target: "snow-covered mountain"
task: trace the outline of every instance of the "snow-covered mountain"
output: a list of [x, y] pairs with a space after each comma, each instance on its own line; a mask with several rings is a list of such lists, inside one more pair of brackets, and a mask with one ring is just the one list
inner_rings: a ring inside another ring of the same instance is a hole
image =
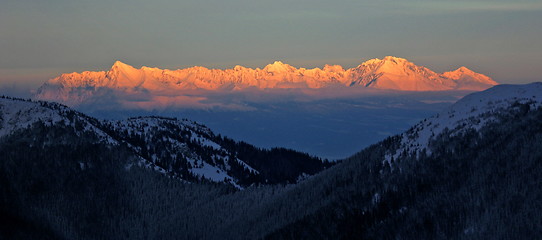
[[277, 61], [264, 67], [253, 69], [240, 66], [224, 70], [207, 68], [198, 66], [185, 69], [173, 70], [164, 70], [156, 68], [143, 67], [138, 69], [117, 60], [109, 71], [73, 73], [64, 74], [48, 81], [37, 90], [36, 98], [44, 100], [51, 100], [73, 105], [82, 103], [102, 94], [107, 90], [114, 90], [129, 94], [135, 92], [144, 92], [151, 95], [174, 91], [197, 89], [231, 91], [250, 88], [263, 89], [288, 88], [323, 88], [331, 86], [362, 86], [370, 88], [412, 91], [469, 90], [483, 90], [498, 84], [490, 78], [462, 67], [454, 71], [441, 74], [436, 73], [424, 67], [416, 65], [406, 59], [388, 56], [383, 59], [371, 59], [354, 68], [345, 70], [339, 65], [326, 65], [322, 69], [318, 68], [311, 69], [299, 68]]
[[431, 155], [431, 141], [440, 135], [444, 134], [451, 136], [460, 134], [470, 130], [478, 130], [490, 123], [495, 123], [501, 116], [509, 111], [526, 111], [542, 106], [542, 81], [524, 85], [499, 85], [484, 91], [470, 94], [461, 99], [443, 112], [419, 122], [403, 134], [399, 135], [400, 143], [397, 149], [392, 149], [386, 156], [385, 161], [391, 163], [394, 159], [398, 159], [402, 155]]
[[[469, 95], [439, 114], [418, 123], [410, 130], [370, 146], [330, 168], [295, 184], [250, 187], [245, 191], [234, 191], [228, 185], [203, 183], [185, 184], [184, 175], [213, 180], [211, 175], [197, 175], [198, 171], [210, 165], [235, 186], [242, 187], [255, 180], [245, 179], [246, 184], [225, 166], [240, 160], [239, 169], [258, 173], [247, 176], [256, 177], [266, 175], [267, 180], [280, 179], [285, 170], [299, 169], [310, 170], [310, 164], [284, 166], [280, 159], [286, 152], [282, 150], [273, 155], [273, 150], [261, 151], [245, 144], [214, 135], [206, 128], [190, 121], [155, 117], [136, 118], [120, 121], [99, 121], [58, 104], [7, 99], [0, 99], [0, 157], [0, 219], [9, 224], [0, 228], [0, 239], [62, 238], [73, 239], [128, 239], [148, 238], [173, 239], [283, 239], [287, 238], [390, 239], [536, 239], [542, 230], [536, 210], [541, 207], [542, 145], [542, 82], [525, 85], [501, 85], [482, 92]], [[192, 165], [192, 170], [174, 172], [177, 166]], [[160, 171], [135, 167], [138, 163]]]
[[387, 56], [383, 59], [373, 59], [365, 62], [355, 68], [347, 70], [351, 75], [350, 85], [362, 85], [368, 87], [383, 89], [389, 89], [411, 91], [430, 91], [453, 90], [483, 90], [498, 84], [490, 78], [482, 74], [476, 73], [464, 67], [462, 67], [454, 71], [441, 74], [436, 73], [425, 67], [416, 65], [406, 59]]
[[[168, 175], [189, 181], [198, 181], [225, 182], [239, 188], [253, 184], [266, 183], [292, 183], [305, 176], [313, 174], [325, 168], [325, 163], [318, 159], [305, 154], [285, 149], [259, 149], [249, 144], [232, 140], [215, 134], [208, 128], [195, 122], [184, 119], [153, 117], [144, 117], [132, 118], [120, 121], [99, 120], [70, 109], [64, 105], [42, 101], [33, 102], [20, 99], [0, 98], [0, 138], [10, 135], [16, 135], [34, 128], [55, 129], [62, 131], [73, 131], [77, 136], [92, 135], [92, 139], [83, 139], [90, 144], [105, 144], [113, 148], [121, 146], [126, 146], [139, 161], [128, 163], [128, 167], [134, 164], [151, 168]], [[46, 145], [50, 142], [36, 142], [35, 144]], [[280, 164], [284, 168], [272, 167], [276, 164]], [[88, 163], [81, 163], [82, 168]], [[51, 137], [50, 141], [57, 140]], [[60, 141], [53, 144], [62, 144]]]
[[468, 95], [441, 113], [422, 121], [403, 134], [390, 137], [363, 150], [329, 170], [325, 171], [298, 185], [298, 189], [291, 192], [306, 192], [305, 203], [313, 202], [314, 196], [335, 196], [330, 201], [311, 213], [266, 237], [270, 239], [281, 239], [293, 236], [302, 238], [419, 239], [495, 239], [499, 238], [510, 239], [516, 238], [525, 239], [537, 238], [533, 228], [541, 228], [528, 224], [540, 218], [532, 213], [540, 204], [542, 166], [540, 162], [542, 158], [542, 82], [523, 85], [500, 85], [485, 91]]

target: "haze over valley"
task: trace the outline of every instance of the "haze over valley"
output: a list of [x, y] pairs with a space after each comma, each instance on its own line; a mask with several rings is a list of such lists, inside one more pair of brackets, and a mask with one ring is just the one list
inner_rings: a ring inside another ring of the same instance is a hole
[[347, 157], [358, 150], [386, 137], [404, 131], [412, 124], [434, 113], [470, 92], [485, 89], [498, 83], [486, 76], [472, 71], [465, 67], [439, 74], [401, 58], [388, 56], [382, 59], [374, 59], [364, 62], [357, 67], [345, 70], [338, 65], [312, 69], [296, 68], [278, 61], [263, 68], [252, 69], [239, 66], [232, 69], [221, 70], [196, 67], [178, 70], [163, 70], [156, 68], [142, 67], [138, 69], [118, 61], [107, 71], [63, 74], [44, 83], [36, 92], [34, 98], [63, 103], [96, 117], [115, 119], [144, 115], [156, 115], [191, 119], [205, 124], [217, 131], [238, 140], [246, 141], [261, 147], [285, 147], [300, 150], [322, 158], [337, 159]]

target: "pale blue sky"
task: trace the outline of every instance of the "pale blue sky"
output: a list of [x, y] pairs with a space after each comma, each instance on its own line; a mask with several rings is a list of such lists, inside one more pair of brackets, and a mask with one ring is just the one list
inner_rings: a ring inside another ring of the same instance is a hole
[[347, 68], [355, 66], [365, 60], [391, 55], [405, 58], [439, 72], [451, 70], [463, 65], [492, 77], [500, 83], [519, 83], [542, 80], [542, 1], [486, 1], [424, 1], [404, 0], [398, 1], [330, 0], [166, 0], [84, 1], [62, 0], [3, 0], [0, 4], [0, 86], [36, 86], [50, 78], [65, 72], [89, 70], [107, 70], [117, 59], [138, 67], [142, 65], [165, 68], [177, 68], [200, 65], [212, 68], [225, 68], [241, 65], [249, 67], [262, 67], [278, 59], [297, 67], [320, 67], [326, 64], [340, 64]]

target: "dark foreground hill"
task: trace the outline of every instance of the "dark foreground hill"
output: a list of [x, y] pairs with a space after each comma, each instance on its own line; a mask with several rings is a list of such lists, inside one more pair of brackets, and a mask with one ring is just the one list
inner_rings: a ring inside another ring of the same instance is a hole
[[189, 183], [166, 173], [139, 164], [141, 157], [130, 144], [111, 144], [107, 141], [91, 141], [104, 137], [95, 131], [80, 132], [63, 126], [36, 124], [0, 138], [0, 236], [5, 238], [96, 239], [247, 239], [263, 238], [276, 239], [493, 239], [535, 239], [542, 233], [542, 180], [542, 108], [542, 83], [521, 86], [498, 86], [486, 91], [468, 96], [437, 116], [424, 120], [405, 133], [389, 138], [366, 149], [339, 164], [296, 184], [284, 185], [256, 185], [240, 191], [230, 185], [211, 181]]
[[[542, 84], [533, 84], [519, 89], [511, 86], [504, 86], [478, 94], [474, 94], [457, 103], [449, 111], [420, 123], [402, 135], [389, 138], [360, 152], [340, 165], [315, 177], [315, 181], [301, 184], [318, 186], [322, 191], [313, 194], [331, 195], [333, 200], [313, 213], [304, 216], [266, 236], [271, 239], [293, 238], [384, 239], [537, 239], [542, 232], [542, 151], [542, 109], [539, 101]], [[441, 132], [434, 135], [423, 145], [424, 132], [432, 132], [440, 127], [430, 127], [452, 119], [467, 106], [471, 115], [466, 114], [458, 121], [450, 121], [447, 126], [440, 126]], [[485, 94], [497, 94], [489, 98], [505, 98], [500, 100], [487, 99]], [[500, 91], [508, 91], [510, 96], [501, 95]], [[517, 90], [524, 93], [516, 95], [512, 92]]]
[[[150, 167], [166, 175], [192, 182], [206, 181], [227, 183], [236, 187], [241, 188], [255, 184], [281, 184], [294, 183], [307, 176], [316, 173], [333, 164], [305, 154], [284, 148], [261, 149], [244, 142], [240, 142], [215, 134], [206, 126], [184, 119], [158, 117], [154, 116], [131, 118], [119, 121], [99, 120], [55, 103], [26, 101], [18, 99], [0, 98], [0, 137], [16, 138], [22, 146], [43, 146], [38, 156], [53, 161], [58, 160], [63, 161], [63, 155], [48, 157], [51, 146], [63, 149], [59, 152], [72, 151], [69, 145], [76, 142], [89, 145], [103, 144], [113, 151], [121, 146], [130, 150], [130, 155], [138, 159], [124, 164]], [[89, 160], [79, 162], [82, 169], [92, 164], [91, 157]], [[13, 146], [16, 152], [20, 146]]]

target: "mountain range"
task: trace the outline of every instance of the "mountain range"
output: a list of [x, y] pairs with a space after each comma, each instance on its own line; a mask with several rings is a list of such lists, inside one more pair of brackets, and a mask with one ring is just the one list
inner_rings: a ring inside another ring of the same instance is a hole
[[175, 91], [190, 90], [204, 90], [234, 92], [239, 90], [248, 89], [317, 89], [335, 86], [352, 87], [358, 86], [377, 89], [386, 89], [404, 91], [480, 90], [486, 89], [497, 84], [489, 77], [475, 72], [463, 66], [457, 70], [438, 74], [425, 67], [416, 65], [403, 58], [388, 56], [382, 59], [371, 59], [353, 68], [345, 70], [341, 65], [326, 65], [322, 69], [318, 68], [311, 69], [299, 68], [277, 61], [264, 67], [253, 69], [240, 66], [224, 70], [207, 68], [198, 66], [179, 70], [164, 70], [156, 68], [144, 67], [138, 69], [117, 60], [109, 71], [73, 73], [63, 74], [46, 82], [37, 91], [35, 97], [39, 99], [61, 102], [70, 105], [77, 105], [102, 96], [105, 90], [114, 90], [128, 95], [136, 93], [144, 93], [150, 95], [175, 95]]
[[[542, 82], [525, 85], [500, 85], [465, 97], [450, 107], [417, 123], [409, 130], [381, 141], [332, 166], [299, 153], [279, 149], [274, 155], [214, 134], [207, 128], [191, 121], [156, 117], [133, 118], [121, 121], [105, 121], [92, 118], [59, 104], [46, 102], [32, 102], [6, 98], [0, 100], [0, 237], [10, 239], [146, 239], [150, 238], [171, 239], [353, 239], [533, 239], [539, 237], [542, 201], [542, 166], [539, 161], [542, 157]], [[279, 174], [293, 168], [292, 174], [285, 177]], [[296, 168], [296, 160], [308, 163]], [[187, 159], [177, 165], [174, 159]]]

